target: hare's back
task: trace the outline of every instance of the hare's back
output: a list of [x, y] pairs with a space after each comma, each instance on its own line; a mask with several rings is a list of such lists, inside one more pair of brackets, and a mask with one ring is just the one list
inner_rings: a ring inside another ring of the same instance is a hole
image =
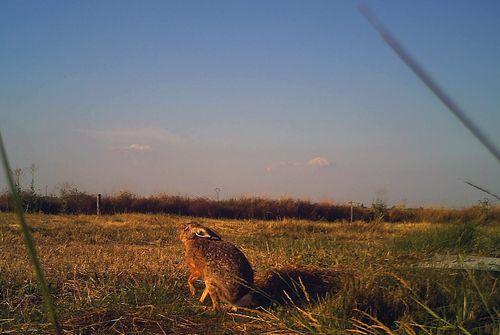
[[230, 243], [225, 241], [215, 240], [217, 241], [206, 241], [209, 243], [203, 243], [203, 247], [202, 247], [205, 259], [206, 259], [207, 271], [226, 277], [237, 277], [244, 280], [248, 283], [253, 283], [253, 271], [249, 262], [245, 256], [237, 247]]

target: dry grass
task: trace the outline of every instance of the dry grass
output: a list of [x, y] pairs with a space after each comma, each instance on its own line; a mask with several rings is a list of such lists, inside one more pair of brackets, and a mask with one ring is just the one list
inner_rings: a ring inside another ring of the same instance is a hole
[[[440, 244], [435, 238], [437, 229], [441, 229], [437, 235], [455, 236], [458, 225], [449, 224], [325, 223], [293, 220], [268, 221], [202, 220], [243, 249], [259, 275], [272, 268], [304, 268], [312, 271], [329, 269], [337, 273], [335, 289], [320, 297], [303, 295], [304, 301], [285, 305], [275, 304], [263, 310], [214, 313], [189, 296], [186, 283], [187, 270], [184, 266], [182, 249], [177, 237], [177, 228], [192, 218], [161, 215], [130, 214], [98, 217], [89, 215], [61, 216], [36, 214], [27, 217], [38, 245], [40, 257], [58, 307], [63, 327], [67, 334], [128, 334], [303, 333], [411, 334], [415, 333], [448, 334], [464, 333], [483, 334], [498, 332], [498, 273], [455, 270], [442, 271], [416, 268], [411, 266], [437, 252], [454, 252], [463, 250], [450, 243]], [[50, 328], [42, 315], [40, 297], [28, 258], [13, 214], [0, 213], [0, 333], [50, 333]], [[473, 228], [476, 233], [469, 236], [466, 252], [481, 255], [497, 255], [500, 228], [498, 224]]]

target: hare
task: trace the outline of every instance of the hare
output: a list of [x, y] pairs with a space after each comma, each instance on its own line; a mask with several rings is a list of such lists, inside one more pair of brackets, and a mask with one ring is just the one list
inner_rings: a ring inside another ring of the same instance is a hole
[[184, 226], [180, 233], [180, 237], [185, 249], [186, 262], [190, 271], [190, 275], [188, 279], [188, 283], [190, 291], [193, 296], [197, 293], [193, 284], [197, 279], [202, 278], [205, 282], [205, 289], [199, 301], [203, 302], [207, 295], [210, 295], [214, 310], [219, 309], [219, 302], [222, 301], [227, 303], [234, 307], [241, 305], [242, 298], [248, 294], [253, 285], [254, 275], [253, 269], [244, 254], [234, 245], [228, 242], [222, 240], [220, 236], [212, 230], [196, 222], [191, 222]]

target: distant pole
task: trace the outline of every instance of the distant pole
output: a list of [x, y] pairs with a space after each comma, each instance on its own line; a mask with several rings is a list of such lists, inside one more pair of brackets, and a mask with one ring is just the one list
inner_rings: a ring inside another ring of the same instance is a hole
[[15, 168], [17, 169], [13, 170], [13, 174], [15, 179], [15, 184], [18, 190], [21, 190], [21, 179], [23, 174], [23, 170], [19, 168]]
[[35, 173], [37, 172], [38, 168], [33, 162], [30, 167], [31, 180], [30, 189], [33, 194], [35, 193]]
[[219, 201], [219, 194], [221, 190], [219, 189], [221, 188], [216, 188], [214, 189], [216, 193], [216, 200]]
[[97, 214], [98, 216], [101, 215], [100, 207], [101, 199], [101, 194], [97, 194], [97, 199], [96, 204]]
[[352, 224], [353, 220], [353, 201], [348, 202], [350, 203], [350, 221]]

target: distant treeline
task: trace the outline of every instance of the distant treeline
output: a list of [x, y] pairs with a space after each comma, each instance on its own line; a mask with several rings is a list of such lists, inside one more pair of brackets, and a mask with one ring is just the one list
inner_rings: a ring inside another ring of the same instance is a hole
[[[206, 198], [194, 198], [169, 195], [139, 196], [126, 192], [122, 192], [116, 195], [104, 195], [101, 200], [100, 207], [102, 214], [132, 213], [162, 213], [200, 217], [239, 219], [250, 219], [273, 220], [287, 218], [331, 221], [350, 220], [351, 210], [349, 205], [326, 203], [321, 202], [316, 203], [305, 200], [287, 199], [281, 199], [277, 200], [257, 197], [245, 197], [218, 201]], [[479, 202], [476, 206], [460, 209], [448, 209], [389, 207], [382, 201], [378, 201], [368, 207], [362, 205], [353, 207], [353, 220], [365, 221], [382, 220], [389, 222], [452, 222], [476, 220], [500, 222], [500, 207], [494, 207], [487, 201]], [[96, 195], [90, 194], [73, 189], [66, 190], [57, 195], [41, 195], [28, 191], [21, 191], [23, 205], [26, 212], [53, 214], [96, 214]], [[13, 211], [13, 204], [9, 193], [0, 194], [0, 211]]]

